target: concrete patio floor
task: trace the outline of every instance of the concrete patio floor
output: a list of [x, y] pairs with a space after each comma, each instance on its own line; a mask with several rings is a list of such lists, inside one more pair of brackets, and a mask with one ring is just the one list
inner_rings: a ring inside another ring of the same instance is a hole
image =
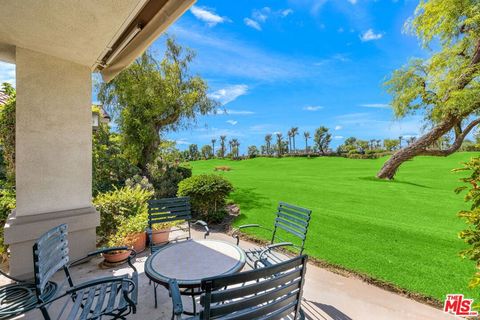
[[[382, 319], [389, 320], [422, 320], [459, 319], [432, 307], [409, 299], [366, 283], [359, 279], [346, 277], [309, 264], [307, 270], [307, 275], [305, 284], [303, 308], [307, 315], [307, 319], [317, 320], [347, 320], [351, 319], [370, 320]], [[139, 301], [137, 314], [129, 316], [128, 319], [157, 320], [165, 320], [171, 318], [171, 301], [167, 291], [162, 287], [158, 287], [159, 299], [159, 307], [154, 309], [153, 289], [143, 271], [145, 262], [148, 256], [147, 251], [137, 256], [135, 265], [139, 272]], [[104, 270], [97, 268], [102, 259], [99, 258], [73, 268], [73, 279], [78, 283], [91, 279], [113, 274], [117, 275], [126, 273], [130, 270], [125, 264], [117, 268]], [[231, 237], [223, 233], [213, 232], [209, 238], [230, 241], [234, 241]], [[39, 311], [35, 310], [18, 319], [43, 319]], [[241, 246], [246, 249], [255, 245], [241, 240]], [[192, 230], [194, 239], [201, 239], [203, 234]]]

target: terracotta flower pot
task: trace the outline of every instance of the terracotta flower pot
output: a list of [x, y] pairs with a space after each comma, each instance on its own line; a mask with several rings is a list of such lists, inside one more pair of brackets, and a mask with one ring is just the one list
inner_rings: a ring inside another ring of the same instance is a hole
[[113, 264], [121, 262], [127, 260], [128, 256], [130, 255], [130, 251], [125, 251], [121, 250], [123, 251], [115, 251], [107, 253], [103, 253], [104, 260], [109, 263]]
[[147, 237], [146, 232], [141, 232], [143, 233], [139, 233], [132, 236], [132, 238], [136, 238], [136, 240], [133, 244], [132, 246], [134, 250], [138, 253], [139, 253], [145, 250], [146, 245], [146, 241]]
[[166, 229], [158, 230], [154, 230], [152, 233], [152, 238], [153, 244], [160, 244], [168, 242], [169, 238], [170, 230], [172, 228], [168, 228]]

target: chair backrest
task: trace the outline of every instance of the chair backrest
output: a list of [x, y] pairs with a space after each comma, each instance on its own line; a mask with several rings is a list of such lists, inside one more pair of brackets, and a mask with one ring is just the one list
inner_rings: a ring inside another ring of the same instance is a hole
[[296, 206], [282, 202], [280, 202], [277, 211], [277, 215], [275, 220], [274, 231], [272, 237], [272, 243], [279, 242], [277, 241], [284, 242], [288, 240], [279, 237], [279, 229], [283, 230], [290, 235], [292, 235], [301, 240], [301, 245], [299, 246], [300, 252], [302, 255], [304, 247], [307, 234], [312, 211], [308, 209]]
[[281, 319], [289, 315], [295, 320], [300, 311], [303, 287], [306, 269], [307, 256], [303, 255], [284, 262], [267, 267], [232, 275], [203, 279], [201, 284], [204, 291], [200, 299], [203, 309], [200, 314], [200, 319], [212, 319], [247, 320], [260, 318], [267, 320]]
[[69, 252], [67, 235], [68, 233], [68, 228], [66, 224], [62, 224], [48, 231], [44, 234], [34, 243], [33, 250], [34, 267], [35, 285], [37, 297], [40, 301], [43, 301], [45, 288], [52, 276], [59, 270], [66, 267], [69, 261]]
[[191, 212], [190, 199], [187, 197], [179, 197], [177, 198], [168, 198], [152, 200], [148, 201], [148, 222], [150, 229], [155, 224], [176, 221], [188, 221], [192, 219]]

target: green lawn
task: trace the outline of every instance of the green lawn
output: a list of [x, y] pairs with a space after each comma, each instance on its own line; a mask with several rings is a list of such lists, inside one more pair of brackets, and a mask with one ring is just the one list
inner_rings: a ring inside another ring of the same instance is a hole
[[[420, 157], [403, 165], [394, 182], [374, 179], [375, 174], [385, 160], [357, 160], [331, 157], [319, 158], [293, 158], [271, 159], [263, 158], [241, 161], [217, 160], [191, 162], [194, 174], [212, 173], [215, 166], [228, 164], [233, 170], [221, 173], [232, 182], [236, 190], [231, 197], [241, 207], [241, 215], [234, 224], [257, 223], [269, 226], [273, 225], [276, 203], [283, 201], [312, 209], [313, 213], [307, 241], [307, 253], [322, 260], [393, 283], [400, 287], [442, 300], [447, 293], [463, 293], [470, 297], [479, 298], [479, 294], [466, 288], [469, 278], [475, 270], [473, 262], [460, 259], [458, 252], [466, 246], [456, 235], [465, 225], [455, 214], [465, 206], [462, 196], [456, 195], [453, 191], [459, 184], [459, 173], [452, 173], [451, 169], [459, 167], [460, 162], [468, 160], [474, 153], [458, 153], [446, 158]], [[267, 239], [268, 234], [256, 231], [255, 235]]]

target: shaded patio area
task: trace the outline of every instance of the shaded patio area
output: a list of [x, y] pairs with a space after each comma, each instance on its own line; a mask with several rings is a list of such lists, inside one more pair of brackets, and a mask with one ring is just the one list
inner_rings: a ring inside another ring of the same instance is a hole
[[[439, 310], [366, 283], [361, 280], [342, 276], [310, 264], [309, 263], [304, 290], [303, 308], [308, 319], [317, 320], [381, 319], [398, 320], [456, 319], [455, 317], [446, 314]], [[148, 249], [136, 257], [135, 266], [139, 272], [139, 301], [136, 315], [130, 315], [127, 319], [138, 319], [165, 320], [171, 318], [172, 304], [167, 290], [159, 286], [158, 291], [158, 308], [154, 309], [153, 285], [150, 285], [148, 279], [144, 273], [144, 264], [149, 254]], [[102, 260], [98, 258], [89, 262], [72, 268], [75, 282], [81, 282], [109, 275], [119, 275], [130, 271], [126, 264], [112, 269], [100, 269], [99, 266]], [[213, 231], [209, 238], [233, 242], [235, 241], [229, 235]], [[41, 314], [37, 309], [15, 319], [41, 319]], [[241, 241], [240, 246], [245, 249], [253, 248], [255, 244], [245, 241]], [[201, 239], [203, 236], [201, 232], [192, 230], [194, 239]], [[56, 305], [61, 306], [62, 302]]]

